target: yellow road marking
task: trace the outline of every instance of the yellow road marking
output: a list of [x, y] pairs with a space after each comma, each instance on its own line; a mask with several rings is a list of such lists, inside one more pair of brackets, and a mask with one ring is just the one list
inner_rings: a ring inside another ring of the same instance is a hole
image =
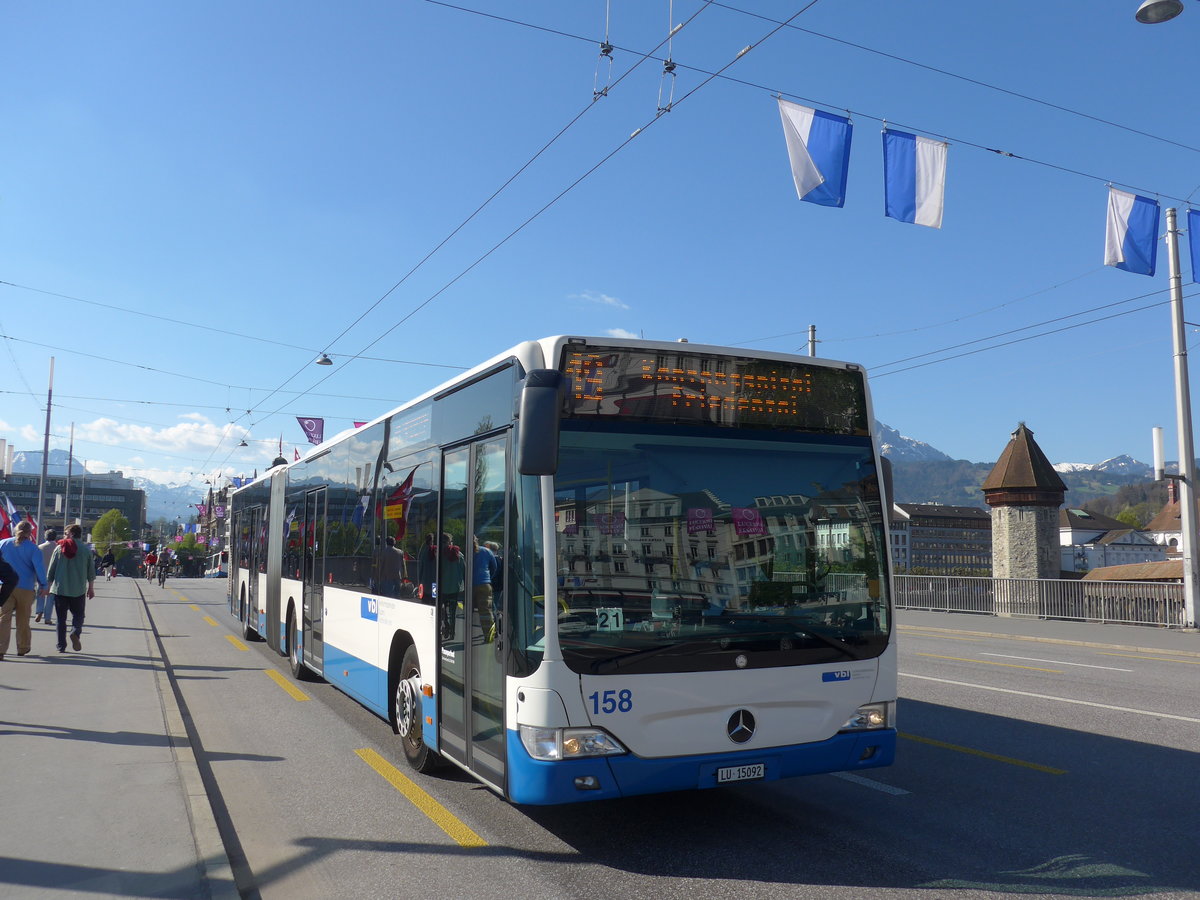
[[990, 665], [1023, 669], [1058, 674], [1063, 674], [1062, 670], [1056, 670], [1013, 664], [1002, 663], [983, 660], [954, 657], [923, 653], [918, 653], [917, 656]]
[[278, 672], [272, 669], [268, 669], [264, 672], [294, 699], [299, 702], [310, 700], [309, 696], [299, 689]]
[[919, 637], [924, 637], [971, 642], [981, 642], [982, 639], [952, 636], [933, 632], [926, 632], [918, 631], [908, 628], [901, 627], [899, 631]]
[[1173, 662], [1196, 665], [1200, 665], [1200, 660], [1194, 660], [1137, 655], [1101, 651], [1101, 655], [1117, 656], [1126, 658], [1147, 660]]
[[200, 608], [195, 604], [191, 604], [190, 603], [189, 608], [194, 611], [200, 611]]
[[423, 813], [461, 846], [466, 847], [485, 847], [489, 845], [484, 840], [431, 796], [376, 752], [368, 748], [356, 750], [356, 754], [401, 793]]
[[248, 651], [248, 647], [244, 643], [234, 636], [226, 634], [225, 636], [235, 648], [241, 651]]
[[205, 615], [204, 617], [204, 621], [211, 626], [216, 627], [219, 625], [211, 616]]
[[899, 733], [898, 737], [940, 748], [980, 757], [1008, 764], [1024, 767], [1048, 774], [1057, 775], [1065, 775], [1067, 770], [1059, 769], [966, 747], [907, 733]]

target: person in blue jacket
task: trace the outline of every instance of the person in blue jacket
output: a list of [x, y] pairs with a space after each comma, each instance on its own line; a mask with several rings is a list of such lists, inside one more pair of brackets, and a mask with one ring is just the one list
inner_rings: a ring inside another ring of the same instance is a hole
[[31, 633], [30, 618], [36, 596], [45, 593], [47, 582], [41, 551], [32, 537], [32, 523], [27, 519], [23, 519], [16, 525], [16, 536], [0, 541], [0, 555], [18, 573], [18, 585], [0, 609], [0, 661], [8, 651], [14, 618], [16, 622], [16, 641], [19, 656], [27, 655], [31, 649]]

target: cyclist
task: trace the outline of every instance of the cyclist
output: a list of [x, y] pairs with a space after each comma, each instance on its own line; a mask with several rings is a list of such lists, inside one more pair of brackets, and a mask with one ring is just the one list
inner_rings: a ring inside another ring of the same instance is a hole
[[148, 581], [153, 579], [155, 574], [155, 566], [157, 562], [157, 555], [151, 550], [144, 558], [143, 562], [144, 562], [146, 569], [146, 577]]
[[167, 577], [169, 566], [167, 562], [162, 562], [157, 566], [158, 576], [158, 585], [164, 588]]

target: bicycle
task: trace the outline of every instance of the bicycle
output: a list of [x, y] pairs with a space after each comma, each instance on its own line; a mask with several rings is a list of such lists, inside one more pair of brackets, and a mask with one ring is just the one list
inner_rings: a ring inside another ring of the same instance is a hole
[[165, 587], [167, 576], [167, 567], [165, 566], [159, 565], [157, 574], [158, 584], [159, 587]]

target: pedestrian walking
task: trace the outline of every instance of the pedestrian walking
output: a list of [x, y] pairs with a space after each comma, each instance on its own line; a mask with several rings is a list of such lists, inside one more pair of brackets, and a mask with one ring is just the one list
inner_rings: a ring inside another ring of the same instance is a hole
[[14, 619], [16, 623], [16, 641], [19, 656], [27, 655], [31, 649], [31, 634], [30, 619], [35, 599], [40, 594], [44, 594], [47, 583], [41, 552], [32, 537], [32, 523], [26, 518], [17, 523], [15, 536], [0, 541], [0, 555], [18, 573], [18, 586], [0, 609], [0, 661], [8, 651]]
[[[39, 596], [36, 603], [35, 612], [35, 622], [44, 622], [48, 626], [53, 624], [54, 602], [54, 595], [48, 591], [44, 596]], [[38, 546], [42, 556], [44, 568], [48, 570], [50, 560], [54, 550], [57, 546], [58, 531], [53, 528], [46, 528], [44, 535], [46, 540]]]
[[106, 577], [106, 581], [110, 581], [115, 573], [115, 556], [110, 548], [101, 561], [101, 566], [105, 573]]
[[95, 562], [91, 550], [82, 541], [82, 528], [77, 524], [71, 524], [67, 530], [67, 537], [60, 542], [51, 559], [48, 573], [51, 583], [51, 591], [56, 595], [57, 627], [57, 646], [60, 653], [66, 652], [67, 632], [66, 613], [72, 614], [70, 641], [74, 650], [81, 651], [81, 636], [85, 615], [85, 600], [94, 597]]

